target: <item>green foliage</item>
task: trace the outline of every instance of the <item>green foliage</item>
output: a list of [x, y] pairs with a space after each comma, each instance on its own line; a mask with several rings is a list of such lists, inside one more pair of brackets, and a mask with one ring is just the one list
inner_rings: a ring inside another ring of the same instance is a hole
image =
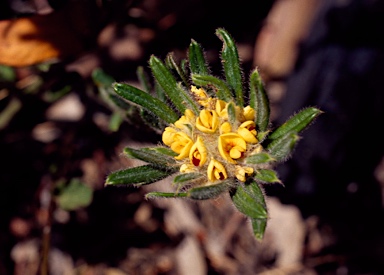
[[66, 186], [64, 182], [59, 183], [57, 187], [58, 193], [56, 196], [56, 201], [58, 205], [61, 209], [67, 210], [69, 211], [78, 209], [83, 207], [87, 207], [92, 201], [93, 197], [93, 189], [90, 187], [84, 184], [79, 180], [74, 177]]

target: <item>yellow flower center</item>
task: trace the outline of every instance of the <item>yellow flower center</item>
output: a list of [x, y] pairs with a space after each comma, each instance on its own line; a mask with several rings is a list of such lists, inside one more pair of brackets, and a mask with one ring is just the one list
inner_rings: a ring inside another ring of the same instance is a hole
[[219, 136], [218, 145], [218, 149], [220, 154], [223, 158], [229, 162], [234, 164], [237, 163], [234, 159], [238, 159], [242, 157], [244, 151], [245, 153], [247, 146], [246, 142], [243, 138], [243, 137], [238, 134], [234, 133], [227, 133]]

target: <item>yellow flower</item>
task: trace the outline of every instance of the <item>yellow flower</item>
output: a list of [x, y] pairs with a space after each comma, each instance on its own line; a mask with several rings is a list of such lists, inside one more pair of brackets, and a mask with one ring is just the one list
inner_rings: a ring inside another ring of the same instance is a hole
[[[169, 145], [173, 151], [179, 154], [179, 155], [175, 157], [175, 159], [180, 160], [184, 158], [188, 158], [190, 150], [193, 145], [193, 141], [190, 139], [188, 135], [182, 132], [177, 132], [173, 134], [171, 144]], [[163, 135], [163, 140], [164, 138], [164, 133]]]
[[235, 168], [235, 175], [238, 180], [244, 182], [246, 181], [246, 177], [252, 175], [254, 171], [253, 168], [249, 167], [245, 167], [239, 166], [237, 165]]
[[227, 107], [227, 103], [225, 101], [221, 100], [218, 100], [217, 99], [216, 104], [215, 108], [218, 115], [224, 119], [228, 119]]
[[196, 120], [196, 127], [201, 131], [205, 133], [214, 133], [217, 129], [219, 125], [219, 121], [218, 114], [213, 110], [207, 110], [205, 109], [200, 112], [199, 116]]
[[239, 127], [237, 132], [238, 132], [239, 135], [243, 137], [246, 142], [251, 143], [253, 144], [258, 142], [257, 138], [256, 137], [257, 134], [254, 121], [251, 121], [250, 120], [243, 122]]
[[162, 139], [163, 143], [169, 146], [174, 142], [173, 138], [175, 134], [178, 131], [171, 127], [166, 127], [162, 135]]
[[191, 87], [191, 91], [195, 96], [196, 97], [199, 104], [205, 107], [209, 106], [213, 100], [212, 98], [208, 97], [208, 96], [204, 89], [202, 88], [197, 89], [196, 87], [192, 85]]
[[212, 158], [208, 166], [207, 173], [208, 178], [210, 181], [223, 180], [227, 178], [227, 173], [225, 167], [218, 161]]
[[189, 126], [186, 125], [191, 125], [195, 119], [195, 115], [192, 110], [188, 109], [186, 109], [184, 115], [180, 117], [181, 118], [174, 123], [174, 124], [177, 128], [182, 129]]
[[200, 166], [200, 167], [204, 165], [207, 159], [207, 151], [205, 146], [201, 137], [199, 136], [197, 139], [197, 140], [190, 150], [189, 157], [191, 163], [195, 166]]
[[218, 149], [220, 154], [223, 158], [229, 162], [234, 164], [237, 163], [234, 159], [238, 159], [242, 157], [244, 152], [246, 151], [246, 142], [239, 134], [233, 133], [227, 133], [219, 136], [218, 145]]
[[243, 115], [245, 118], [245, 120], [249, 120], [254, 121], [255, 117], [255, 111], [252, 107], [248, 106], [243, 109]]
[[230, 123], [228, 122], [224, 122], [220, 127], [220, 134], [228, 133], [232, 131], [232, 127]]

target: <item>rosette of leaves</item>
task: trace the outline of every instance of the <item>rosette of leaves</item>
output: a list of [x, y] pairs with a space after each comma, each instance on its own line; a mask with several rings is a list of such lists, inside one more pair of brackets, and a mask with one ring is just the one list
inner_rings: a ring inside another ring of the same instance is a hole
[[262, 240], [268, 219], [268, 214], [263, 184], [281, 183], [274, 168], [281, 162], [285, 161], [292, 153], [300, 137], [300, 133], [311, 124], [322, 111], [314, 107], [305, 108], [294, 114], [284, 123], [277, 127], [272, 127], [270, 121], [270, 108], [269, 101], [263, 82], [257, 69], [252, 70], [246, 87], [235, 41], [225, 29], [219, 27], [215, 33], [223, 43], [220, 57], [222, 62], [224, 77], [220, 78], [212, 74], [201, 45], [192, 39], [185, 59], [178, 64], [170, 53], [164, 61], [152, 55], [148, 61], [154, 80], [154, 89], [141, 70], [139, 74], [143, 90], [124, 83], [113, 83], [112, 87], [118, 96], [140, 109], [142, 120], [162, 134], [163, 145], [147, 148], [124, 148], [125, 156], [143, 161], [147, 164], [112, 172], [107, 176], [106, 185], [125, 185], [140, 186], [153, 183], [171, 176], [175, 192], [151, 192], [146, 194], [146, 198], [186, 198], [194, 200], [212, 199], [227, 192], [236, 208], [250, 219], [255, 237]]

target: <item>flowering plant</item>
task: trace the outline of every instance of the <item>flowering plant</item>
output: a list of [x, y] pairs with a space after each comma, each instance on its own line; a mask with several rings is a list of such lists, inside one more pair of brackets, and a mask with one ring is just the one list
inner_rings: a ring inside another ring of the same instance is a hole
[[299, 139], [299, 135], [322, 111], [313, 107], [306, 108], [297, 113], [280, 126], [273, 129], [270, 124], [270, 111], [269, 100], [257, 68], [251, 73], [247, 90], [243, 86], [244, 81], [237, 49], [234, 40], [226, 30], [219, 28], [215, 33], [223, 42], [221, 57], [225, 80], [212, 75], [201, 45], [192, 39], [188, 51], [188, 59], [178, 64], [170, 53], [164, 62], [152, 55], [149, 61], [149, 65], [155, 80], [154, 94], [149, 81], [140, 72], [139, 76], [145, 91], [124, 83], [116, 83], [112, 85], [115, 93], [125, 100], [138, 106], [143, 120], [162, 133], [162, 145], [149, 148], [125, 148], [124, 152], [128, 157], [142, 160], [148, 164], [109, 173], [105, 185], [132, 185], [139, 186], [152, 183], [173, 175], [174, 192], [149, 192], [145, 198], [187, 198], [197, 200], [211, 199], [223, 193], [228, 192], [236, 208], [250, 218], [256, 239], [262, 239], [268, 219], [267, 209], [262, 185], [268, 183], [282, 183], [273, 167], [278, 163], [286, 160], [291, 154]]

